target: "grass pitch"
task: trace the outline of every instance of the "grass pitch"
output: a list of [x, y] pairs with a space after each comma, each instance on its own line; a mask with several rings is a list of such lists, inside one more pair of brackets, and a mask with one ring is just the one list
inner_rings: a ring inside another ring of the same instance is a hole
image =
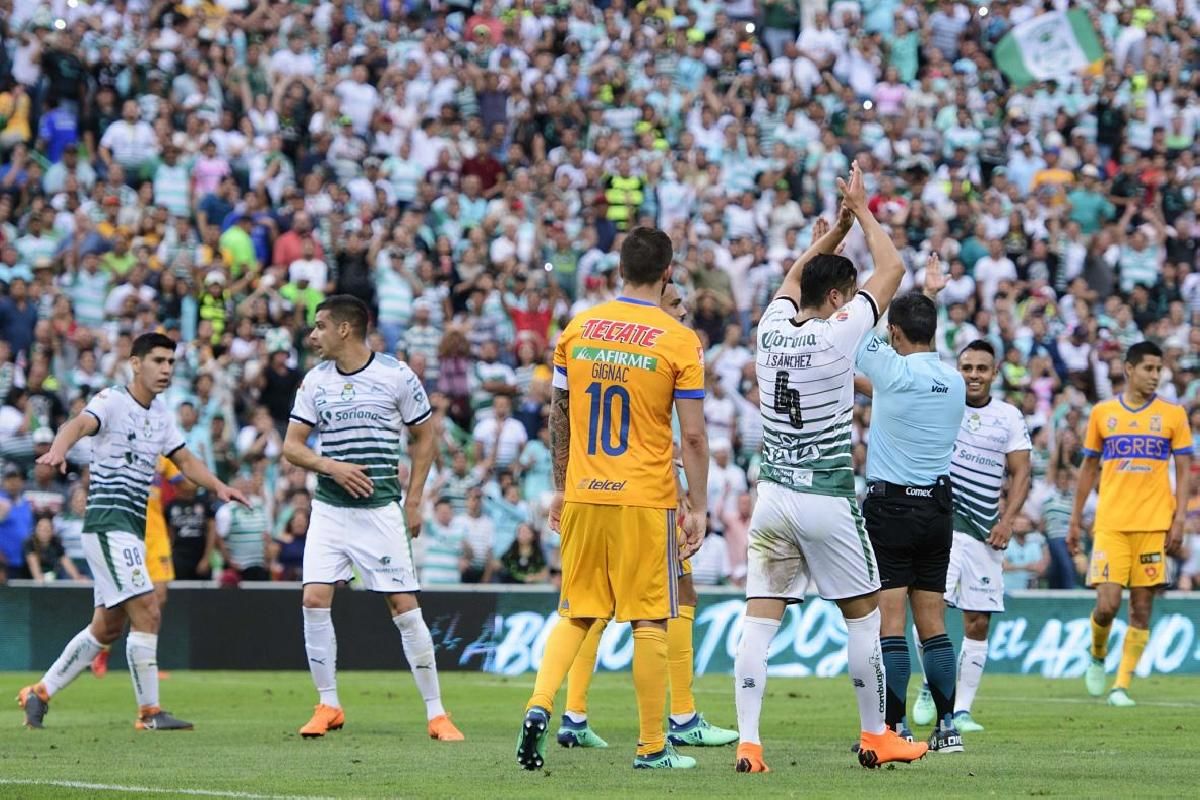
[[[873, 771], [862, 770], [848, 748], [857, 736], [855, 703], [846, 679], [771, 679], [764, 708], [763, 734], [770, 775], [738, 775], [732, 771], [734, 748], [688, 750], [700, 760], [696, 771], [666, 773], [631, 770], [637, 720], [629, 675], [601, 674], [593, 683], [590, 714], [594, 728], [611, 743], [608, 750], [565, 750], [549, 741], [546, 770], [529, 774], [514, 764], [515, 737], [533, 677], [508, 678], [476, 673], [443, 673], [444, 702], [468, 738], [461, 744], [432, 743], [426, 736], [423, 708], [408, 673], [346, 672], [338, 677], [348, 725], [322, 740], [304, 740], [297, 734], [316, 700], [306, 672], [175, 672], [161, 687], [164, 707], [197, 724], [194, 733], [134, 732], [132, 691], [126, 674], [115, 671], [99, 682], [86, 674], [54, 700], [43, 731], [23, 730], [19, 708], [10, 704], [0, 731], [0, 798], [228, 797], [495, 798], [651, 797], [666, 794], [701, 797], [788, 797], [1089, 796], [1184, 797], [1195, 792], [1194, 761], [1200, 706], [1200, 677], [1154, 677], [1134, 681], [1135, 709], [1115, 709], [1085, 696], [1081, 681], [1049, 681], [1031, 677], [987, 675], [974, 712], [987, 731], [966, 738], [966, 754], [929, 757], [913, 765]], [[707, 675], [697, 681], [697, 700], [711, 722], [735, 728], [731, 678]], [[0, 686], [10, 698], [36, 675], [0, 672]]]

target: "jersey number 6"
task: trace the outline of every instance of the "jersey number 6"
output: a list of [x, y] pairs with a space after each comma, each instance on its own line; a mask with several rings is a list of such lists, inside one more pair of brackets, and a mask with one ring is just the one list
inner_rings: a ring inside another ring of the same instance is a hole
[[802, 409], [800, 399], [800, 394], [798, 390], [789, 388], [789, 372], [780, 370], [776, 375], [773, 396], [774, 411], [778, 414], [787, 414], [792, 425], [797, 428], [803, 428]]
[[[628, 391], [622, 386], [612, 385], [603, 390], [600, 382], [594, 382], [588, 386], [585, 392], [590, 397], [588, 432], [588, 455], [596, 455], [598, 442], [606, 456], [620, 456], [627, 451], [630, 420], [630, 399]], [[612, 429], [614, 425], [614, 401], [620, 399], [619, 419], [616, 444], [612, 445]]]

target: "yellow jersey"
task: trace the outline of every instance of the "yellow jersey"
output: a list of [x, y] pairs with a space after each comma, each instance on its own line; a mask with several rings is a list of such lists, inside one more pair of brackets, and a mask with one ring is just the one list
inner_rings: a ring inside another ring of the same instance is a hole
[[1142, 408], [1130, 409], [1121, 397], [1099, 403], [1091, 410], [1084, 445], [1084, 455], [1100, 459], [1101, 473], [1095, 527], [1096, 531], [1166, 531], [1171, 527], [1176, 504], [1170, 481], [1169, 464], [1172, 455], [1191, 455], [1193, 451], [1192, 437], [1186, 413], [1182, 407], [1153, 396]]
[[560, 336], [554, 355], [554, 387], [569, 391], [570, 444], [564, 499], [571, 502], [667, 509], [678, 507], [673, 459], [672, 412], [675, 399], [704, 399], [704, 369], [702, 349], [697, 335], [651, 303], [624, 297], [597, 306], [573, 318]]
[[179, 469], [170, 459], [160, 455], [158, 461], [155, 475], [148, 498], [147, 507], [147, 533], [166, 535], [167, 531], [162, 500], [164, 484], [177, 484], [183, 480], [183, 476]]

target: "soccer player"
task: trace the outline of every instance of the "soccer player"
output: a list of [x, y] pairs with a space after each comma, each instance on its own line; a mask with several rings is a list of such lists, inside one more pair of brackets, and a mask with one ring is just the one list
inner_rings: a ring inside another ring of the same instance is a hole
[[[758, 329], [757, 372], [764, 426], [763, 457], [758, 486], [758, 500], [750, 523], [746, 611], [735, 663], [735, 694], [740, 738], [735, 765], [738, 772], [766, 772], [758, 724], [766, 685], [768, 649], [789, 603], [801, 602], [812, 581], [823, 598], [838, 604], [848, 627], [848, 671], [858, 702], [861, 727], [859, 761], [868, 768], [892, 761], [909, 762], [923, 757], [928, 746], [904, 741], [885, 725], [885, 675], [880, 648], [879, 573], [856, 500], [851, 454], [854, 357], [898, 289], [905, 268], [888, 235], [868, 208], [862, 173], [855, 162], [849, 181], [837, 179], [844, 201], [833, 230], [814, 229], [815, 243], [792, 265], [780, 289], [764, 313]], [[856, 218], [863, 229], [876, 270], [859, 291], [855, 266], [835, 251]]]
[[[954, 726], [961, 734], [984, 730], [972, 717], [971, 708], [987, 659], [990, 615], [1004, 612], [1003, 552], [1012, 534], [1012, 524], [1022, 511], [1030, 484], [1032, 443], [1022, 413], [1013, 405], [991, 397], [991, 388], [998, 370], [994, 346], [981, 339], [968, 344], [958, 357], [958, 368], [966, 384], [966, 409], [955, 444], [950, 470], [953, 493], [953, 539], [945, 592], [945, 604], [963, 611], [964, 638], [959, 655], [953, 717]], [[937, 709], [927, 683], [922, 688], [912, 713], [915, 723], [925, 726], [933, 721]], [[998, 512], [1006, 474], [1009, 482], [1003, 517]]]
[[[331, 614], [335, 585], [352, 579], [355, 566], [367, 590], [384, 594], [417, 686], [426, 706], [428, 736], [441, 742], [465, 739], [442, 706], [433, 642], [416, 597], [419, 587], [409, 541], [419, 535], [422, 522], [421, 497], [435, 449], [430, 403], [419, 380], [407, 365], [389, 356], [372, 352], [366, 342], [369, 314], [366, 303], [350, 295], [332, 295], [317, 307], [315, 325], [308, 342], [324, 361], [306, 375], [296, 395], [282, 453], [289, 462], [318, 474], [302, 565], [304, 636], [310, 671], [320, 699], [312, 718], [299, 731], [304, 738], [316, 738], [343, 727], [345, 720], [336, 685], [337, 644]], [[408, 428], [411, 462], [408, 485], [402, 494], [398, 475], [402, 430]], [[320, 456], [306, 444], [314, 428], [320, 436]]]
[[[1182, 544], [1193, 450], [1189, 424], [1185, 410], [1156, 396], [1163, 366], [1162, 350], [1151, 342], [1140, 342], [1129, 347], [1124, 360], [1125, 387], [1121, 397], [1097, 403], [1090, 413], [1067, 543], [1073, 555], [1079, 553], [1084, 506], [1099, 477], [1099, 500], [1095, 516], [1088, 584], [1096, 588], [1096, 603], [1091, 618], [1092, 633], [1091, 662], [1084, 676], [1089, 695], [1103, 696], [1105, 684], [1105, 661], [1112, 622], [1120, 607], [1123, 587], [1130, 589], [1129, 620], [1116, 680], [1108, 696], [1109, 706], [1130, 707], [1136, 704], [1127, 694], [1133, 673], [1147, 643], [1154, 593], [1166, 580], [1166, 555], [1175, 552]], [[1167, 464], [1174, 456], [1175, 486], [1173, 493]]]
[[82, 539], [85, 553], [94, 581], [95, 610], [91, 624], [76, 635], [39, 683], [23, 688], [18, 698], [28, 727], [41, 729], [51, 697], [77, 677], [106, 645], [118, 639], [128, 620], [131, 630], [126, 639], [126, 653], [139, 709], [135, 727], [140, 730], [174, 730], [194, 727], [159, 708], [157, 642], [160, 619], [159, 600], [149, 576], [145, 543], [147, 500], [159, 455], [165, 455], [192, 481], [210, 490], [221, 501], [247, 502], [241, 493], [220, 482], [186, 447], [171, 412], [157, 396], [169, 386], [175, 363], [175, 343], [165, 335], [147, 332], [133, 342], [130, 361], [134, 381], [127, 386], [105, 389], [93, 397], [79, 415], [60, 429], [49, 451], [37, 461], [66, 470], [66, 454], [83, 436], [94, 436], [89, 489]]
[[[163, 489], [166, 484], [179, 484], [183, 479], [183, 475], [170, 459], [160, 456], [147, 503], [145, 537], [147, 573], [158, 597], [160, 611], [166, 602], [169, 582], [175, 578], [170, 539], [167, 528], [162, 499]], [[106, 645], [92, 661], [91, 668], [94, 677], [102, 678], [106, 675], [111, 645]], [[165, 679], [170, 676], [160, 669], [160, 678]]]
[[[678, 580], [680, 614], [667, 622], [667, 642], [670, 700], [668, 741], [675, 746], [724, 746], [737, 741], [737, 732], [711, 725], [697, 709], [692, 691], [694, 663], [693, 632], [696, 607], [698, 600], [691, 573], [690, 561], [684, 560]], [[607, 747], [607, 743], [590, 728], [587, 713], [587, 695], [594, 672], [600, 639], [607, 626], [607, 620], [597, 620], [591, 627], [567, 676], [567, 697], [565, 710], [557, 736], [558, 743], [565, 747]], [[682, 324], [687, 314], [680, 291], [674, 283], [667, 283], [659, 303], [662, 310]], [[680, 485], [678, 492], [684, 516], [686, 516], [687, 495]], [[676, 478], [678, 482], [678, 467], [676, 463]]]
[[[673, 253], [669, 237], [662, 231], [641, 227], [628, 232], [619, 250], [624, 295], [577, 315], [561, 334], [554, 355], [554, 394], [550, 416], [555, 494], [550, 504], [549, 525], [562, 533], [562, 584], [559, 608], [560, 620], [550, 635], [517, 741], [517, 762], [527, 770], [542, 768], [553, 700], [592, 625], [609, 618], [633, 623], [633, 676], [641, 727], [634, 768], [692, 768], [696, 760], [678, 755], [666, 739], [662, 723], [668, 681], [667, 620], [678, 615], [679, 558], [690, 556], [700, 546], [705, 528], [708, 449], [703, 413], [704, 360], [698, 337], [659, 308], [664, 285], [670, 278]], [[691, 503], [682, 526], [687, 546], [680, 548], [676, 518], [678, 499], [674, 477], [671, 414], [672, 401], [679, 416], [683, 459]]]

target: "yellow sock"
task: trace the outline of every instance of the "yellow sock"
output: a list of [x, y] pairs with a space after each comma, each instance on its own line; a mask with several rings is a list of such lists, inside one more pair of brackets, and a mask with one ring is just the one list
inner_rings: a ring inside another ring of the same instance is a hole
[[599, 642], [609, 621], [597, 618], [592, 624], [571, 666], [567, 676], [567, 697], [565, 711], [586, 716], [588, 707], [588, 693], [595, 669]]
[[638, 755], [648, 755], [664, 750], [665, 738], [663, 719], [668, 684], [667, 667], [667, 633], [661, 629], [643, 626], [633, 631], [634, 647], [632, 670], [639, 715], [639, 734]]
[[525, 710], [535, 706], [545, 708], [548, 712], [552, 710], [554, 698], [558, 691], [587, 634], [591, 621], [561, 618], [547, 640], [541, 665], [538, 671], [533, 694]]
[[1125, 635], [1122, 656], [1113, 688], [1128, 689], [1135, 670], [1149, 639], [1149, 630], [1129, 627]]
[[1108, 641], [1111, 629], [1111, 623], [1107, 626], [1101, 626], [1091, 617], [1092, 644], [1091, 653], [1094, 658], [1102, 660], [1106, 657], [1108, 650]]
[[694, 655], [693, 646], [693, 629], [695, 613], [695, 606], [679, 605], [679, 617], [668, 620], [667, 630], [668, 668], [670, 683], [670, 712], [672, 716], [693, 715], [696, 710], [694, 697], [692, 692]]

